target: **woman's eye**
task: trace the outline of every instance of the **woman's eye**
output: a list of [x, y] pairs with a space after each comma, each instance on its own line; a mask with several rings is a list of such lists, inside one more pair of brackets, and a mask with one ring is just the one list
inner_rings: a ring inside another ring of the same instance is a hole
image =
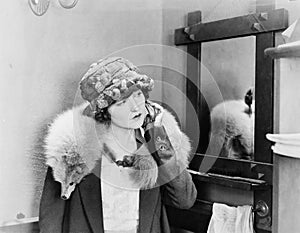
[[135, 97], [139, 97], [143, 94], [142, 91], [138, 91], [135, 96]]
[[121, 100], [123, 101], [119, 101], [118, 103], [115, 104], [119, 106], [126, 103], [126, 100]]
[[71, 186], [74, 185], [74, 182], [72, 182], [68, 184]]

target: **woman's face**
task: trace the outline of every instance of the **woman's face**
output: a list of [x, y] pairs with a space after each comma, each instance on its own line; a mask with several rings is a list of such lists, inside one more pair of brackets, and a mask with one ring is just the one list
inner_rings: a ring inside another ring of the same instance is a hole
[[136, 129], [141, 127], [143, 123], [144, 119], [146, 115], [145, 100], [145, 98], [142, 91], [140, 90], [136, 90], [138, 91], [135, 91], [127, 98], [117, 102], [109, 107], [108, 110], [111, 116], [111, 123], [119, 127], [131, 129]]

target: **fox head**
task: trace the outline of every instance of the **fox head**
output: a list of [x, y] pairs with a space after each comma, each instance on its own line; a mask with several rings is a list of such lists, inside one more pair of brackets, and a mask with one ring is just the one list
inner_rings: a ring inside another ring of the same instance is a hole
[[76, 186], [76, 185], [80, 183], [83, 177], [87, 175], [89, 170], [84, 161], [79, 155], [80, 154], [64, 154], [58, 161], [57, 159], [49, 161], [50, 165], [53, 169], [53, 175], [55, 180], [61, 183], [61, 199], [65, 200], [69, 199]]

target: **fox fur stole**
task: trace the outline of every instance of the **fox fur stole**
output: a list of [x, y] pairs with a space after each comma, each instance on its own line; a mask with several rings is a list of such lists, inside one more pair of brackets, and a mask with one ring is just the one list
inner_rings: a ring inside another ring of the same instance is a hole
[[[52, 168], [53, 176], [56, 181], [60, 182], [62, 188], [61, 193], [67, 200], [77, 184], [80, 183], [83, 178], [92, 172], [105, 153], [113, 153], [113, 148], [109, 147], [110, 143], [108, 135], [108, 126], [97, 122], [92, 118], [83, 114], [87, 104], [83, 104], [68, 110], [57, 116], [49, 127], [45, 140], [45, 148], [46, 164]], [[184, 168], [188, 166], [191, 147], [188, 137], [181, 131], [174, 117], [165, 108], [162, 119], [162, 124], [166, 131], [170, 141], [174, 149], [176, 160], [180, 161]], [[154, 187], [158, 176], [158, 168], [156, 163], [150, 153], [150, 152], [143, 155], [139, 155], [139, 149], [134, 154], [135, 158], [134, 171], [131, 177], [140, 189], [144, 189]], [[108, 147], [112, 152], [106, 151]]]

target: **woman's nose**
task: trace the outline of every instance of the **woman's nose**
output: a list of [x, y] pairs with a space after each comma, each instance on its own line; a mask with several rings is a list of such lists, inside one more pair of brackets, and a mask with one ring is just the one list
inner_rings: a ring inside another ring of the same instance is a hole
[[130, 104], [131, 106], [130, 105], [131, 111], [137, 111], [139, 107], [137, 103], [134, 98], [130, 97], [129, 101], [130, 99]]

